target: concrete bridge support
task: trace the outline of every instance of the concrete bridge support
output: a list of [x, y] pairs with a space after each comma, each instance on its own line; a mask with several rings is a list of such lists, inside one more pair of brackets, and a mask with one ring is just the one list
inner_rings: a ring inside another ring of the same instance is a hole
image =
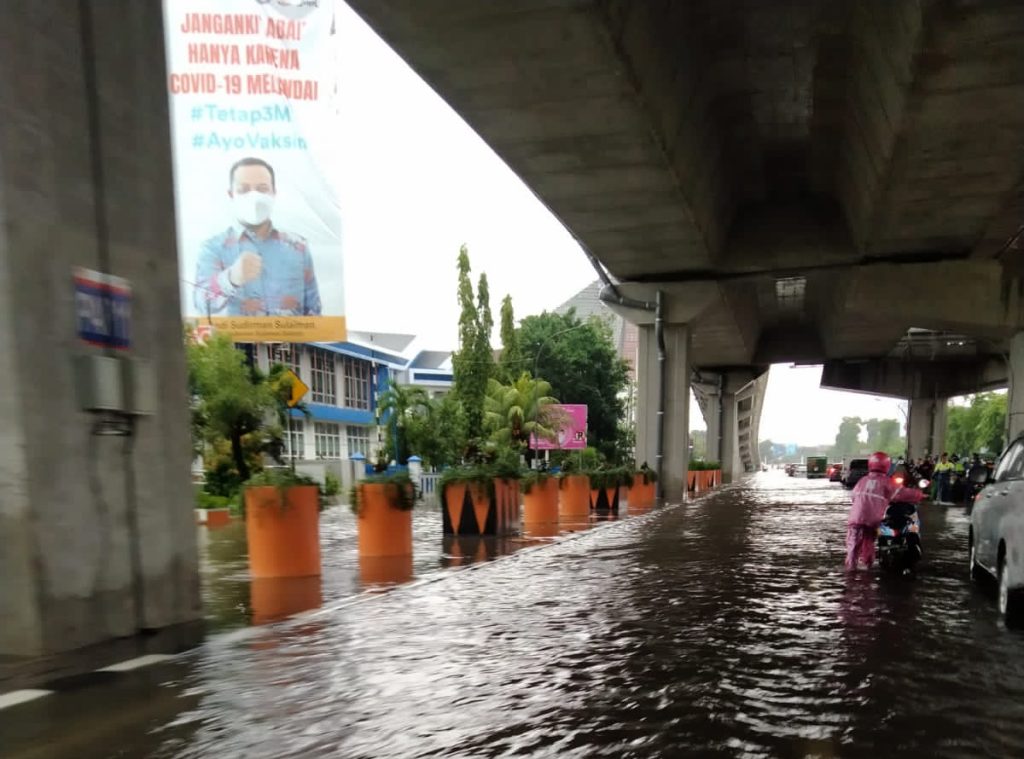
[[[196, 540], [189, 475], [188, 401], [182, 339], [161, 3], [115, 1], [98, 3], [0, 3], [0, 26], [7, 30], [0, 53], [0, 356], [0, 655], [35, 655], [66, 650], [200, 618]], [[128, 278], [132, 287], [131, 349], [114, 358], [78, 339], [72, 267], [83, 267]], [[75, 358], [88, 355], [111, 359], [132, 358], [149, 362], [150, 415], [119, 418], [118, 437], [99, 424], [100, 415], [85, 410]]]
[[914, 398], [909, 401], [907, 441], [909, 456], [915, 459], [929, 455], [937, 456], [944, 450], [947, 424], [947, 399]]
[[1009, 363], [1007, 423], [1008, 431], [1007, 444], [1024, 432], [1024, 331], [1015, 335], [1010, 341]]
[[[670, 502], [679, 502], [684, 495], [689, 457], [690, 346], [690, 331], [686, 325], [666, 325], [664, 330], [665, 356], [664, 379], [663, 453], [661, 479], [663, 497]], [[655, 329], [652, 325], [641, 325], [639, 329], [636, 456], [638, 463], [647, 462], [652, 468], [657, 464], [657, 433], [660, 384], [660, 371]]]

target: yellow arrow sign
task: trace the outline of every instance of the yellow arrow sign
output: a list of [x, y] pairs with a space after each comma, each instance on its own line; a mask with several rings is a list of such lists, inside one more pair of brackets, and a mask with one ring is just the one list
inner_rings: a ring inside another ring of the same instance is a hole
[[290, 369], [286, 371], [284, 376], [290, 380], [291, 384], [291, 391], [288, 406], [292, 407], [296, 406], [309, 391], [308, 386]]

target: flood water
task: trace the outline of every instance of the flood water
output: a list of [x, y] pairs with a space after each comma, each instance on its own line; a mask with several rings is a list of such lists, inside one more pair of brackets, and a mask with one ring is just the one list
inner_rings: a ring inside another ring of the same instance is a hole
[[915, 578], [844, 573], [842, 565], [848, 492], [836, 485], [769, 472], [699, 500], [608, 525], [537, 550], [523, 551], [376, 595], [359, 595], [286, 622], [214, 635], [198, 650], [106, 685], [77, 689], [0, 712], [0, 740], [5, 756], [307, 757], [708, 756], [1024, 756], [1024, 637], [1000, 624], [991, 595], [968, 584], [966, 566], [966, 515], [962, 509], [922, 506], [925, 558]]

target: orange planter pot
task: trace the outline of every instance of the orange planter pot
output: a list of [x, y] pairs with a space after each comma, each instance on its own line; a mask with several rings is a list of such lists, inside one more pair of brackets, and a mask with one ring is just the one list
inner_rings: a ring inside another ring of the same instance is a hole
[[250, 594], [254, 626], [277, 621], [298, 613], [320, 607], [322, 602], [321, 579], [318, 575], [307, 577], [274, 577], [254, 578], [251, 583]]
[[535, 483], [529, 492], [524, 492], [523, 524], [533, 526], [548, 524], [557, 524], [559, 517], [559, 496], [558, 479], [553, 477], [544, 481]]
[[359, 485], [358, 548], [360, 557], [377, 557], [412, 556], [412, 512], [391, 505], [399, 500], [400, 495], [397, 484], [366, 483]]
[[568, 519], [576, 521], [589, 516], [591, 503], [590, 496], [589, 477], [585, 475], [568, 475], [560, 479], [559, 486], [559, 510], [560, 520]]
[[521, 517], [520, 496], [520, 483], [516, 480], [508, 480], [500, 479], [494, 481], [495, 505], [497, 517], [496, 534], [502, 535], [518, 532]]
[[223, 527], [231, 523], [231, 519], [230, 509], [208, 509], [205, 525], [209, 528]]
[[712, 487], [719, 487], [722, 483], [722, 474], [721, 470], [712, 470]]
[[690, 492], [696, 492], [697, 486], [698, 472], [688, 470], [687, 475], [687, 490]]
[[452, 483], [446, 486], [443, 496], [443, 532], [447, 535], [497, 535], [517, 531], [519, 526], [520, 511], [519, 498], [519, 482], [514, 480], [494, 480], [492, 486], [477, 482], [465, 483]]
[[656, 487], [655, 483], [645, 483], [642, 476], [635, 476], [628, 491], [627, 498], [627, 503], [629, 511], [638, 510], [649, 509], [653, 507], [656, 496]]
[[619, 493], [618, 486], [601, 490], [591, 490], [591, 504], [595, 512], [602, 514], [617, 513], [619, 506]]
[[301, 577], [319, 575], [321, 571], [319, 533], [319, 493], [316, 486], [296, 486], [282, 490], [274, 486], [250, 487], [245, 491], [246, 525], [250, 573], [253, 578], [282, 577]]

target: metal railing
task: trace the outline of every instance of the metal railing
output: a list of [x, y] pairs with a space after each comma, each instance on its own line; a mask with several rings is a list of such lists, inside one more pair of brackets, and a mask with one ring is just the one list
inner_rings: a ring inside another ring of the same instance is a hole
[[440, 487], [441, 473], [423, 473], [420, 478], [419, 493], [420, 501], [425, 504], [435, 506], [440, 504]]

